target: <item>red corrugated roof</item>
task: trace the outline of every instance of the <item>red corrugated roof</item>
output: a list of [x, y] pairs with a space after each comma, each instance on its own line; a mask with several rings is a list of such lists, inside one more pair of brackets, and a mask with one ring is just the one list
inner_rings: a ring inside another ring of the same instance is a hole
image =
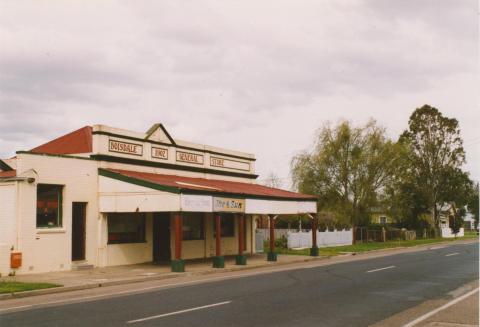
[[123, 176], [164, 186], [176, 188], [180, 190], [201, 191], [208, 193], [225, 193], [235, 195], [250, 195], [262, 197], [307, 200], [316, 200], [315, 196], [297, 193], [279, 189], [267, 187], [262, 185], [221, 180], [186, 177], [174, 175], [155, 174], [142, 172], [113, 169], [104, 169]]
[[16, 170], [11, 170], [7, 171], [0, 171], [0, 178], [3, 178], [16, 177]]
[[92, 152], [92, 126], [86, 126], [68, 134], [62, 136], [51, 141], [41, 145], [30, 150], [32, 152], [38, 153], [57, 154], [71, 154], [88, 153]]

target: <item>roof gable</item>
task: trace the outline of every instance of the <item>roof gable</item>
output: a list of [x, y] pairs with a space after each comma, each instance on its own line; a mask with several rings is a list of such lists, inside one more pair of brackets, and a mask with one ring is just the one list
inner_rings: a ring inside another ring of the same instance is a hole
[[146, 135], [145, 139], [159, 142], [168, 143], [175, 145], [175, 142], [163, 125], [161, 123], [157, 123], [152, 126], [146, 133]]
[[34, 148], [29, 151], [37, 153], [58, 154], [73, 154], [88, 153], [92, 152], [92, 126], [86, 126], [84, 127], [72, 132], [57, 138], [51, 141]]

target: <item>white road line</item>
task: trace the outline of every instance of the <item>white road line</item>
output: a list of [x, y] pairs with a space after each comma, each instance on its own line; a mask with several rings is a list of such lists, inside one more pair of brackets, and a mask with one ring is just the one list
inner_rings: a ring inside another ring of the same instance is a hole
[[141, 322], [160, 318], [175, 315], [189, 312], [194, 311], [210, 308], [228, 304], [232, 302], [230, 301], [226, 301], [218, 303], [187, 309], [181, 310], [173, 312], [157, 315], [139, 319], [127, 321], [128, 324]]
[[460, 253], [451, 253], [449, 254], [444, 255], [447, 257], [457, 255]]
[[192, 285], [208, 282], [226, 280], [245, 277], [256, 275], [300, 269], [297, 267], [285, 267], [278, 269], [271, 269], [253, 272], [213, 277], [191, 281], [179, 282], [141, 288], [132, 290], [128, 290], [96, 295], [73, 298], [43, 302], [40, 304], [34, 304], [11, 307], [0, 309], [0, 313], [13, 310], [27, 308], [41, 307], [53, 304], [71, 303], [86, 300], [108, 298], [118, 295], [138, 294], [144, 291], [148, 291], [173, 287]]
[[425, 320], [439, 312], [455, 304], [472, 295], [479, 291], [479, 287], [449, 302], [444, 305], [425, 314], [405, 325], [402, 326], [405, 327], [410, 327], [414, 326], [420, 322], [424, 321]]
[[447, 246], [435, 246], [430, 248], [429, 249], [429, 250], [433, 250], [442, 249], [446, 247]]
[[366, 273], [370, 273], [383, 270], [395, 268], [397, 266], [389, 266], [387, 267], [381, 268], [372, 270], [366, 271]]

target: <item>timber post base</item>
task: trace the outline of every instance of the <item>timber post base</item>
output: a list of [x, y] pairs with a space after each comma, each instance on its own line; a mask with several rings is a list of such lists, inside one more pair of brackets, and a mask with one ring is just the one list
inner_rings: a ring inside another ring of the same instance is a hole
[[214, 256], [213, 259], [213, 268], [224, 268], [225, 266], [225, 260], [223, 256]]
[[319, 248], [317, 247], [314, 247], [310, 248], [310, 256], [315, 256], [313, 257], [319, 256]]
[[239, 265], [247, 265], [247, 256], [245, 255], [236, 255], [235, 261], [236, 263], [234, 264]]
[[179, 260], [171, 260], [171, 271], [174, 272], [185, 272], [185, 260], [181, 259], [177, 259]]
[[275, 252], [268, 252], [267, 255], [267, 261], [271, 261], [273, 262], [277, 261], [277, 253]]

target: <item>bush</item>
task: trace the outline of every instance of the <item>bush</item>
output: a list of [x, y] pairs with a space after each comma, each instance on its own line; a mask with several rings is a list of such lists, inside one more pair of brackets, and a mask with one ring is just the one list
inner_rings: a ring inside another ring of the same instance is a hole
[[[282, 237], [275, 240], [275, 248], [287, 249], [288, 247], [288, 241], [286, 237], [284, 236], [282, 236]], [[267, 250], [269, 249], [270, 245], [270, 244], [269, 240], [264, 240], [264, 249]]]
[[280, 238], [275, 240], [275, 247], [286, 249], [287, 249], [288, 245], [288, 241], [286, 237], [284, 236], [283, 236]]

